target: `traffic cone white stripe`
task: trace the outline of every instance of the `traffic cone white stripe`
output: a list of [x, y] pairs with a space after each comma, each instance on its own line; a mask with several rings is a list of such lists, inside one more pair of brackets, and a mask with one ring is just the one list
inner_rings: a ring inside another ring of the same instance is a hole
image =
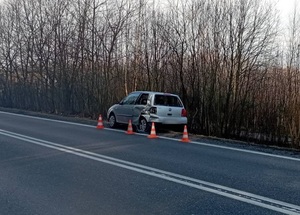
[[150, 135], [148, 135], [148, 138], [154, 139], [152, 138], [157, 138], [156, 132], [155, 129], [155, 124], [156, 123], [152, 122], [151, 131]]
[[188, 134], [187, 127], [185, 124], [184, 129], [183, 136], [181, 140], [181, 142], [190, 142], [190, 141], [188, 137]]
[[129, 120], [127, 132], [125, 133], [130, 134], [134, 134], [132, 126], [132, 124], [131, 120]]
[[102, 117], [100, 113], [98, 120], [98, 123], [96, 128], [99, 129], [103, 129], [104, 127]]

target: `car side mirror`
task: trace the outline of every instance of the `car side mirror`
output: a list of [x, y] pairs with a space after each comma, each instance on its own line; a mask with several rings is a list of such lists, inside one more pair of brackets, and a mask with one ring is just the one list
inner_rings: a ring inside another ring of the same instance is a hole
[[121, 101], [120, 100], [119, 105], [123, 105], [123, 101]]

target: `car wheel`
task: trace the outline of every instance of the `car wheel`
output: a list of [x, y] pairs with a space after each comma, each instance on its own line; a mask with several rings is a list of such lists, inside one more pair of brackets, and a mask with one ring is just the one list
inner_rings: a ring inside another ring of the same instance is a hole
[[114, 114], [112, 112], [109, 117], [109, 121], [108, 119], [109, 123], [109, 125], [111, 128], [115, 128], [117, 125], [116, 118]]
[[150, 129], [149, 123], [147, 121], [144, 117], [141, 117], [139, 121], [139, 125], [138, 128], [139, 126], [139, 131], [141, 132], [148, 133]]

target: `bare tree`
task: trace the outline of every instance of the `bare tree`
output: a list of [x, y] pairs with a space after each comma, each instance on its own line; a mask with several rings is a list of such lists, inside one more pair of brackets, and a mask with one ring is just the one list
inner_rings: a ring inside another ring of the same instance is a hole
[[296, 147], [300, 147], [300, 86], [300, 70], [299, 66], [300, 62], [300, 29], [299, 31], [300, 25], [300, 19], [299, 6], [295, 0], [295, 6], [290, 20], [289, 33], [288, 47], [287, 54], [287, 71], [286, 69], [288, 93], [287, 96], [288, 99], [287, 104], [287, 109], [286, 124], [289, 130], [289, 134], [292, 139], [292, 144]]
[[2, 106], [20, 108], [66, 114], [78, 114], [82, 116], [96, 118], [99, 112], [105, 113], [109, 106], [131, 91], [143, 89], [176, 93], [180, 94], [188, 110], [190, 127], [192, 132], [227, 137], [251, 138], [288, 143], [291, 139], [294, 147], [299, 146], [300, 127], [299, 94], [299, 60], [299, 15], [296, 8], [292, 17], [286, 59], [284, 59], [284, 46], [277, 44], [278, 19], [274, 6], [267, 1], [251, 0], [181, 0], [171, 1], [162, 11], [155, 1], [138, 0], [134, 1], [128, 0], [52, 0], [14, 0], [1, 3], [0, 12], [0, 101]]

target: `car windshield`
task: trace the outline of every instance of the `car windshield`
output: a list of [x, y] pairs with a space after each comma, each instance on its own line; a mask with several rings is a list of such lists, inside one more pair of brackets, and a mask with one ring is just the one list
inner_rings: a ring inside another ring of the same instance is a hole
[[154, 101], [154, 105], [172, 106], [175, 107], [181, 107], [183, 106], [182, 103], [178, 97], [171, 95], [155, 95]]

